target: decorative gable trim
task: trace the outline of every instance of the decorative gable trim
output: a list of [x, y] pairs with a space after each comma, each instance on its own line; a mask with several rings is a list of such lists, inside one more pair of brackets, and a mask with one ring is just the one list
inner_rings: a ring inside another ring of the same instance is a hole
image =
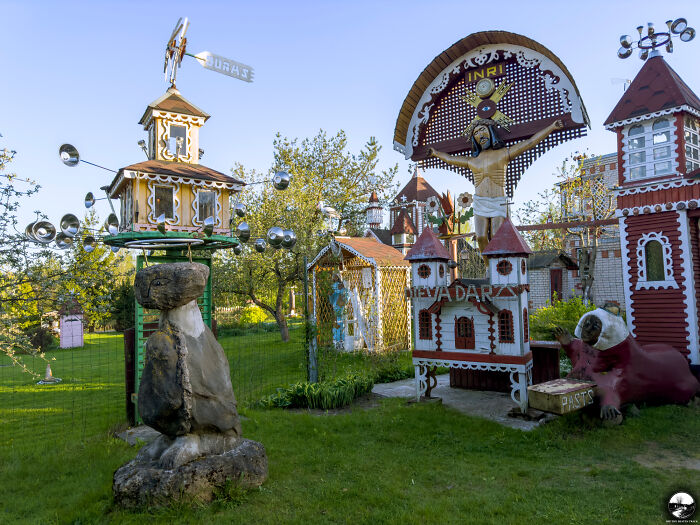
[[662, 110], [614, 122], [604, 126], [608, 130], [614, 130], [615, 128], [625, 126], [630, 124], [637, 123], [655, 118], [666, 115], [671, 115], [680, 112], [685, 112], [700, 117], [700, 111], [688, 105], [682, 105]]

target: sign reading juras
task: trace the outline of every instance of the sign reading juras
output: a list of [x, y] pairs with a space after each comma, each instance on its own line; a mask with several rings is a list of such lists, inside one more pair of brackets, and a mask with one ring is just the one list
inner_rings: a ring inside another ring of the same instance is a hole
[[203, 51], [195, 55], [201, 65], [205, 68], [248, 82], [253, 82], [254, 71], [252, 67], [212, 53], [207, 51]]

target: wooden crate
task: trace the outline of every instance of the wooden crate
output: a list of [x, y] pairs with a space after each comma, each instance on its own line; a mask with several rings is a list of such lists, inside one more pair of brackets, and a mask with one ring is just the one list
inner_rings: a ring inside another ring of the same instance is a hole
[[529, 406], [536, 409], [557, 414], [565, 414], [579, 410], [589, 405], [593, 404], [595, 396], [595, 382], [572, 379], [557, 379], [528, 387], [528, 394]]

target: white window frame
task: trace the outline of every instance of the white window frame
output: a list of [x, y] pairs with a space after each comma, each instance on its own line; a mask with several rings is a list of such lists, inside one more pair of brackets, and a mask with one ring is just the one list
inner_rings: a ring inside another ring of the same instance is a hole
[[[700, 121], [696, 118], [687, 114], [684, 118], [684, 131], [686, 158], [686, 173], [689, 173], [699, 168], [700, 168]], [[694, 126], [689, 125], [691, 119]]]
[[[675, 120], [672, 116], [664, 116], [651, 120], [632, 124], [626, 127], [623, 132], [623, 157], [625, 164], [625, 178], [626, 182], [640, 181], [673, 175], [677, 173], [678, 167], [678, 161], [674, 154], [677, 138]], [[654, 124], [661, 121], [668, 121], [669, 141], [655, 145], [653, 141], [655, 135], [667, 129], [653, 130]], [[645, 144], [643, 148], [630, 150], [630, 131], [641, 126], [642, 132], [631, 137], [632, 138], [644, 138]], [[654, 160], [654, 150], [665, 146], [669, 146], [669, 157]], [[670, 162], [670, 169], [667, 173], [655, 174], [655, 165], [663, 162]], [[644, 152], [646, 159], [642, 162], [631, 162], [632, 155], [639, 152]], [[642, 176], [632, 177], [632, 170], [636, 168], [644, 168], [645, 174]]]
[[220, 203], [220, 190], [206, 187], [194, 189], [195, 197], [192, 202], [193, 212], [192, 224], [195, 226], [201, 226], [206, 217], [199, 217], [199, 196], [200, 192], [210, 192], [215, 194], [215, 209], [214, 218], [216, 227], [222, 227], [222, 217], [221, 219], [222, 206]]
[[[642, 235], [638, 241], [636, 250], [638, 271], [637, 272], [638, 277], [636, 285], [636, 289], [652, 289], [669, 288], [678, 289], [678, 285], [673, 276], [672, 257], [672, 249], [671, 244], [668, 238], [660, 232], [651, 232]], [[646, 254], [645, 252], [646, 244], [651, 241], [655, 241], [661, 243], [662, 249], [665, 281], [647, 281]]]

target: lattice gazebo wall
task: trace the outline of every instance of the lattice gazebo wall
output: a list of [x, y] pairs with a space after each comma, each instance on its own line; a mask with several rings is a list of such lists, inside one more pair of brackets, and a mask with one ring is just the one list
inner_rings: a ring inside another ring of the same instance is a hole
[[[410, 285], [410, 268], [405, 266], [384, 266], [373, 264], [362, 258], [343, 250], [341, 257], [334, 257], [328, 254], [309, 268], [311, 284], [311, 309], [317, 328], [317, 342], [320, 347], [336, 346], [346, 351], [361, 350], [373, 352], [396, 351], [410, 349], [410, 304], [405, 292]], [[340, 276], [347, 295], [340, 324], [331, 301], [334, 273]], [[333, 337], [333, 327], [345, 329], [342, 345]]]

